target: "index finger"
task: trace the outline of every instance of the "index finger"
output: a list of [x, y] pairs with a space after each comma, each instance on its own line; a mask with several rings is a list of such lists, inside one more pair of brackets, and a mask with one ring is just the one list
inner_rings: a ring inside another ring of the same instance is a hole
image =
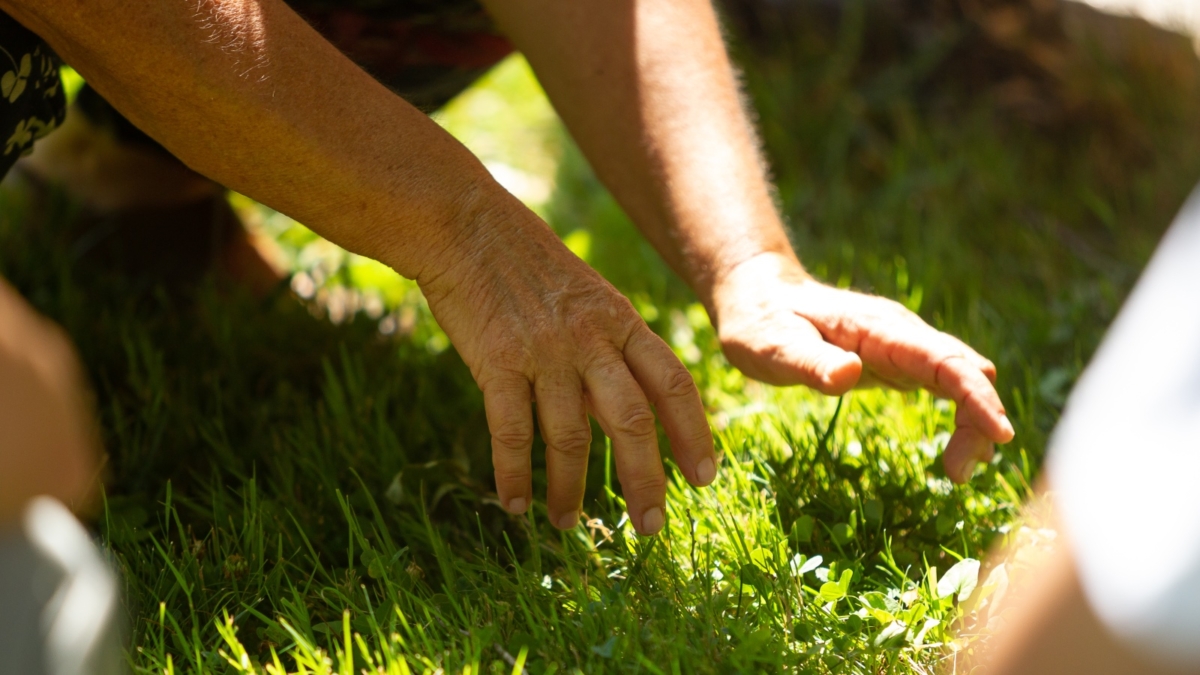
[[882, 339], [864, 341], [863, 350], [864, 360], [885, 360], [926, 387], [955, 401], [958, 406], [964, 408], [973, 426], [994, 442], [1005, 443], [1013, 439], [1014, 431], [994, 386], [974, 358], [959, 347], [954, 340], [930, 327], [923, 329], [913, 329]]

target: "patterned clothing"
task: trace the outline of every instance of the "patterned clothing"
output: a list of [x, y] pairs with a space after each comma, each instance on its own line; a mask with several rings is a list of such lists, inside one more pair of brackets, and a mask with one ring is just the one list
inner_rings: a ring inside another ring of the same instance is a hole
[[289, 0], [292, 7], [335, 46], [359, 65], [420, 109], [428, 112], [442, 106], [514, 49], [496, 29], [491, 19], [475, 0]]
[[[417, 107], [429, 113], [442, 106], [514, 49], [475, 0], [288, 0], [292, 7], [340, 50], [383, 83]], [[8, 139], [0, 160], [0, 176], [4, 175], [22, 154], [31, 150], [33, 142], [53, 130], [65, 117], [65, 99], [59, 79], [57, 57], [43, 41], [4, 13], [0, 13], [0, 140]], [[93, 90], [85, 86], [77, 103], [87, 117], [110, 131], [120, 141], [157, 145], [116, 111]]]
[[0, 110], [0, 142], [3, 146], [0, 156], [0, 176], [6, 173], [20, 156], [31, 151], [34, 141], [46, 135], [61, 123], [65, 115], [65, 97], [59, 78], [59, 64], [55, 55], [38, 37], [5, 14], [0, 13]]

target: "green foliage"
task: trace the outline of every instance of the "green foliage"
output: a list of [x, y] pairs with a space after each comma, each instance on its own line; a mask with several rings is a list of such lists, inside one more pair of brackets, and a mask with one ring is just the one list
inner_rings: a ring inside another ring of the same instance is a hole
[[[137, 288], [128, 279], [78, 264], [68, 233], [72, 210], [62, 198], [32, 205], [10, 191], [0, 209], [0, 272], [75, 337], [97, 393], [112, 479], [98, 529], [123, 575], [129, 610], [132, 666], [137, 673], [688, 672], [777, 671], [863, 673], [949, 671], [987, 630], [989, 601], [1005, 583], [1003, 568], [979, 568], [990, 544], [1010, 531], [1065, 393], [1170, 216], [1200, 172], [1195, 131], [1159, 146], [1153, 162], [1098, 170], [1087, 151], [996, 122], [984, 104], [953, 122], [918, 113], [904, 87], [871, 99], [851, 77], [854, 54], [837, 45], [834, 60], [814, 53], [747, 71], [798, 246], [811, 269], [831, 282], [890, 294], [995, 357], [1018, 436], [964, 488], [947, 481], [938, 459], [952, 425], [951, 407], [922, 393], [855, 392], [835, 401], [801, 389], [772, 389], [747, 380], [724, 361], [704, 312], [634, 231], [555, 123], [522, 61], [509, 61], [440, 120], [493, 161], [544, 181], [553, 191], [538, 207], [578, 254], [613, 279], [691, 368], [703, 392], [725, 461], [715, 486], [696, 491], [670, 467], [667, 527], [653, 540], [634, 536], [611, 472], [611, 454], [597, 433], [582, 524], [563, 534], [550, 527], [539, 504], [524, 519], [507, 516], [495, 502], [483, 405], [468, 373], [431, 320], [416, 287], [378, 265], [332, 248], [297, 223], [238, 199], [253, 229], [273, 237], [303, 303], [285, 291], [260, 301], [210, 286], [182, 295]], [[479, 107], [541, 128], [537, 143], [503, 144], [511, 125], [469, 127]], [[544, 493], [546, 472], [535, 447], [535, 490]], [[1161, 139], [1183, 132], [1164, 123]]]

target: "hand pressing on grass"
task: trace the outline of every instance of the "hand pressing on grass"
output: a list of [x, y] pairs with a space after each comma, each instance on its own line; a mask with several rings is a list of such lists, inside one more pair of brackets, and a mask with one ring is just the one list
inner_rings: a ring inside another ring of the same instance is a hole
[[31, 499], [42, 494], [55, 497], [76, 510], [81, 509], [94, 494], [98, 444], [78, 362], [71, 344], [60, 329], [38, 315], [5, 280], [0, 279], [0, 526], [14, 522]]
[[[616, 291], [565, 249], [549, 230], [493, 181], [481, 163], [437, 125], [355, 65], [281, 0], [213, 0], [199, 16], [189, 2], [142, 3], [134, 13], [121, 0], [0, 0], [0, 8], [40, 36], [120, 112], [196, 172], [288, 214], [344, 248], [381, 261], [422, 285], [432, 308], [482, 387], [494, 442], [499, 496], [511, 511], [523, 511], [531, 503], [529, 456], [534, 427], [532, 402], [550, 454], [550, 515], [559, 526], [573, 525], [581, 507], [589, 409], [614, 440], [620, 476], [633, 523], [644, 534], [663, 526], [664, 479], [654, 437], [655, 407], [684, 474], [697, 485], [712, 481], [716, 459], [696, 390], [683, 367]], [[987, 442], [1011, 437], [983, 369], [966, 367], [973, 353], [881, 300], [831, 291], [808, 281], [793, 256], [791, 274], [752, 273], [769, 255], [792, 256], [709, 0], [483, 0], [504, 33], [526, 56], [569, 130], [600, 177], [649, 240], [709, 305], [721, 281], [720, 323], [735, 362], [770, 381], [812, 382], [830, 391], [845, 390], [860, 378], [858, 356], [848, 355], [833, 369], [803, 371], [801, 346], [836, 354], [820, 339], [857, 353], [875, 377], [933, 387], [964, 403], [960, 428], [947, 452], [961, 474], [965, 460], [986, 457]]]
[[1015, 434], [994, 388], [995, 366], [960, 340], [936, 330], [899, 303], [887, 299], [829, 287], [813, 280], [793, 257], [774, 253], [756, 256], [731, 269], [714, 286], [711, 311], [725, 352], [730, 362], [750, 377], [775, 385], [805, 385], [829, 395], [839, 395], [855, 387], [883, 386], [906, 390], [920, 387], [956, 403], [955, 430], [942, 457], [947, 475], [960, 484], [969, 480], [977, 463], [991, 460], [995, 443], [1008, 443]]
[[613, 441], [617, 472], [631, 519], [639, 534], [654, 534], [664, 526], [666, 481], [658, 448], [655, 413], [667, 432], [676, 462], [690, 483], [701, 487], [714, 481], [718, 459], [697, 388], [690, 375], [663, 340], [652, 332], [623, 295], [562, 245], [550, 229], [514, 198], [495, 198], [508, 208], [488, 211], [475, 231], [483, 234], [465, 242], [444, 273], [421, 285], [435, 316], [468, 365], [483, 394], [492, 443], [497, 491], [502, 504], [512, 513], [523, 513], [532, 501], [530, 460], [535, 427], [532, 404], [536, 404], [537, 427], [546, 443], [548, 483], [547, 506], [551, 522], [562, 530], [576, 526], [581, 511], [591, 439], [589, 412]]
[[485, 0], [489, 10], [529, 60], [558, 111], [595, 170], [645, 236], [708, 306], [731, 361], [749, 376], [778, 384], [806, 384], [835, 395], [858, 385], [922, 386], [958, 402], [957, 427], [944, 456], [949, 476], [962, 483], [976, 463], [991, 457], [993, 442], [1006, 442], [1014, 435], [991, 382], [994, 366], [956, 339], [935, 330], [895, 302], [822, 286], [808, 277], [795, 256], [774, 203], [749, 121], [743, 111], [710, 2], [703, 0], [644, 2], [525, 0]]

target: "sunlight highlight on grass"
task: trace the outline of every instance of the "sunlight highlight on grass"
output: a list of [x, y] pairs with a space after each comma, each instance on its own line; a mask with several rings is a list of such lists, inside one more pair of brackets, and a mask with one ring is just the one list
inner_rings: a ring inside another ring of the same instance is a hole
[[[757, 384], [729, 366], [702, 306], [637, 233], [564, 132], [523, 59], [511, 58], [435, 116], [554, 227], [570, 248], [614, 283], [695, 375], [724, 459], [717, 482], [709, 489], [692, 489], [668, 460], [667, 527], [652, 540], [634, 536], [614, 476], [611, 450], [595, 428], [583, 523], [565, 534], [550, 527], [540, 500], [526, 517], [511, 517], [497, 504], [482, 397], [412, 282], [322, 240], [304, 226], [235, 194], [231, 202], [291, 281], [274, 296], [255, 299], [211, 285], [179, 297], [88, 265], [72, 246], [73, 205], [0, 191], [0, 272], [73, 336], [93, 381], [113, 478], [97, 528], [123, 579], [129, 609], [130, 667], [136, 673], [632, 673], [814, 672], [851, 674], [960, 672], [997, 624], [996, 603], [1031, 559], [1022, 552], [1052, 547], [1055, 537], [1023, 508], [1065, 395], [1157, 237], [1200, 174], [1199, 103], [1171, 84], [1103, 62], [1091, 74], [1146, 147], [1118, 148], [1093, 129], [1080, 140], [1031, 131], [996, 116], [985, 101], [942, 118], [907, 88], [875, 88], [877, 73], [848, 77], [858, 44], [850, 28], [744, 68], [796, 245], [813, 274], [830, 283], [891, 296], [993, 357], [1017, 436], [963, 488], [948, 481], [938, 459], [952, 428], [953, 406], [922, 393], [855, 391], [840, 399]], [[546, 491], [541, 440], [534, 448], [534, 494]], [[1018, 552], [988, 564], [988, 549], [1006, 541]]]

